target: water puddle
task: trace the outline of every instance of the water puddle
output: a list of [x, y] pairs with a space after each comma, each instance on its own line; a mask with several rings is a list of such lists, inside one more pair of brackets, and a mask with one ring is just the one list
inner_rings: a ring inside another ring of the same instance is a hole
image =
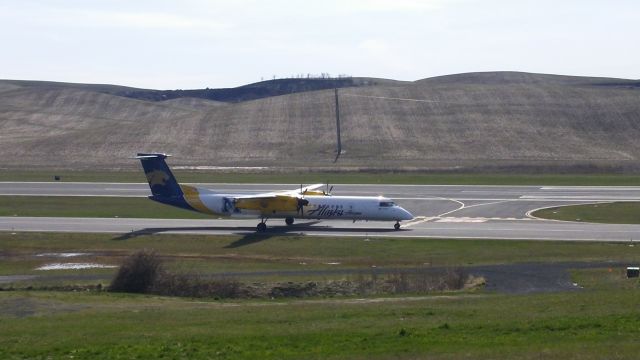
[[30, 275], [8, 275], [4, 276], [0, 276], [0, 284], [10, 283], [24, 281], [35, 279], [38, 276]]
[[90, 253], [79, 253], [69, 252], [67, 253], [46, 253], [36, 254], [37, 257], [55, 257], [66, 258], [73, 257], [86, 256], [93, 255]]
[[34, 270], [45, 270], [43, 271], [52, 270], [76, 270], [81, 269], [104, 268], [114, 268], [118, 267], [114, 265], [109, 265], [93, 263], [53, 263], [49, 264], [46, 264], [39, 267]]

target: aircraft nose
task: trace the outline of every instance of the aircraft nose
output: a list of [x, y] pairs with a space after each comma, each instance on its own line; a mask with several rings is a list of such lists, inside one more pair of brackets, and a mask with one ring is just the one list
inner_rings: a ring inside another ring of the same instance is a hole
[[399, 210], [400, 215], [399, 220], [412, 220], [414, 217], [411, 213], [403, 208], [400, 207]]

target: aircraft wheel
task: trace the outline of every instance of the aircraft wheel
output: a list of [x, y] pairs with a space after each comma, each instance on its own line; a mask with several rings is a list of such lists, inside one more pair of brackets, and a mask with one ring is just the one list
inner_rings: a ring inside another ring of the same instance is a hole
[[263, 222], [262, 222], [257, 225], [257, 231], [260, 232], [265, 232], [267, 228], [266, 224]]
[[292, 217], [289, 217], [285, 218], [285, 223], [288, 225], [292, 225], [294, 222], [294, 218]]
[[394, 223], [394, 229], [396, 230], [400, 230], [400, 224], [398, 221], [395, 225]]

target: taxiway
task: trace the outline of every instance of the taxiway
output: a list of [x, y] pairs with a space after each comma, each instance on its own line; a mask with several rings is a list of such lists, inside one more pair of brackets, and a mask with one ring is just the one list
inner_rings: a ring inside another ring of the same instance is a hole
[[[595, 224], [538, 220], [528, 216], [534, 209], [563, 205], [617, 201], [640, 201], [640, 187], [515, 186], [401, 185], [339, 185], [334, 185], [334, 195], [383, 195], [393, 199], [416, 216], [414, 220], [404, 223], [401, 231], [392, 231], [392, 223], [368, 222], [298, 220], [294, 226], [288, 227], [279, 219], [269, 219], [270, 233], [300, 233], [309, 235], [468, 238], [616, 241], [632, 241], [640, 239], [640, 225], [625, 225]], [[13, 231], [105, 232], [134, 234], [145, 233], [247, 234], [255, 231], [256, 219], [167, 220], [107, 218], [103, 219], [69, 218], [39, 218], [1, 217], [0, 230]], [[47, 196], [86, 196], [145, 197], [150, 194], [147, 184], [119, 183], [77, 183], [1, 182], [0, 195]], [[200, 186], [223, 192], [254, 193], [297, 188], [296, 184], [196, 184]]]

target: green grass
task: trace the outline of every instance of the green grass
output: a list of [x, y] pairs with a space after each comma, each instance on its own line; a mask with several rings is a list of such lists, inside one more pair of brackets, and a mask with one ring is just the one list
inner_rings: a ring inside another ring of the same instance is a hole
[[569, 221], [620, 224], [640, 224], [640, 202], [616, 202], [612, 203], [607, 203], [580, 205], [575, 205], [550, 208], [536, 211], [531, 215], [542, 218]]
[[[0, 275], [19, 274], [44, 274], [33, 269], [52, 260], [33, 256], [40, 253], [61, 252], [74, 252], [93, 253], [86, 259], [105, 264], [119, 264], [122, 257], [141, 249], [153, 249], [165, 257], [168, 265], [174, 269], [207, 273], [234, 272], [247, 272], [269, 270], [295, 270], [353, 268], [370, 269], [374, 266], [380, 267], [461, 266], [467, 265], [559, 261], [640, 261], [640, 247], [631, 247], [627, 244], [594, 242], [483, 240], [416, 239], [334, 237], [276, 236], [250, 234], [246, 236], [232, 235], [209, 236], [203, 235], [146, 235], [120, 240], [120, 235], [110, 234], [45, 233], [0, 233], [0, 254], [5, 254], [0, 266]], [[105, 270], [85, 270], [81, 273], [105, 273]], [[61, 271], [60, 273], [79, 273], [75, 271]], [[84, 260], [73, 258], [71, 262]]]
[[[437, 174], [406, 172], [344, 172], [328, 173], [293, 169], [277, 173], [239, 173], [196, 171], [174, 171], [177, 179], [181, 182], [193, 183], [197, 182], [230, 183], [269, 183], [308, 184], [326, 182], [333, 184], [414, 184], [482, 185], [547, 185], [602, 186], [640, 186], [640, 175], [578, 174], [555, 175], [551, 174], [457, 174], [451, 173]], [[96, 171], [42, 170], [35, 171], [6, 171], [0, 172], [0, 181], [53, 181], [54, 175], [60, 175], [63, 182], [133, 182], [142, 183], [146, 181], [142, 172], [131, 170], [103, 172]]]
[[640, 280], [637, 278], [626, 278], [626, 269], [622, 268], [609, 267], [610, 268], [581, 269], [571, 271], [572, 276], [572, 280], [585, 289], [604, 290], [633, 289], [640, 289]]
[[[356, 359], [475, 358], [571, 359], [636, 358], [639, 351], [638, 336], [640, 284], [637, 279], [625, 279], [620, 269], [581, 269], [572, 272], [572, 280], [584, 287], [584, 291], [546, 294], [522, 295], [450, 293], [445, 296], [371, 298], [362, 300], [347, 298], [299, 300], [268, 300], [214, 301], [96, 292], [0, 291], [0, 358], [55, 358], [94, 359], [121, 358], [260, 359], [315, 359], [352, 358]], [[481, 240], [362, 238], [323, 238], [299, 236], [261, 236], [147, 235], [122, 239], [112, 234], [0, 233], [0, 275], [34, 273], [33, 267], [50, 260], [37, 258], [32, 255], [47, 252], [93, 252], [93, 261], [117, 263], [126, 255], [143, 248], [156, 249], [170, 267], [206, 271], [253, 271], [274, 269], [331, 268], [326, 262], [341, 262], [340, 267], [370, 268], [372, 264], [382, 267], [432, 265], [436, 266], [544, 261], [640, 261], [640, 247], [617, 243]], [[56, 274], [104, 274], [110, 277], [110, 270], [60, 272]]]
[[221, 302], [101, 293], [0, 292], [0, 358], [73, 358], [78, 359], [127, 358], [254, 359], [317, 359], [350, 358], [358, 359], [469, 358], [571, 359], [636, 358], [640, 347], [637, 340], [640, 317], [637, 302], [640, 290], [589, 291], [519, 296], [495, 295], [406, 298], [390, 298], [380, 302], [326, 300], [302, 301]]
[[184, 219], [212, 219], [212, 216], [165, 205], [155, 202], [147, 198], [127, 197], [69, 197], [61, 196], [57, 197], [37, 196], [0, 196], [0, 216], [43, 216], [66, 217], [106, 217], [139, 218]]

